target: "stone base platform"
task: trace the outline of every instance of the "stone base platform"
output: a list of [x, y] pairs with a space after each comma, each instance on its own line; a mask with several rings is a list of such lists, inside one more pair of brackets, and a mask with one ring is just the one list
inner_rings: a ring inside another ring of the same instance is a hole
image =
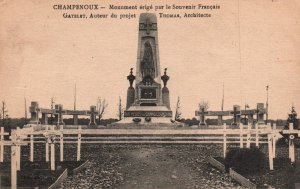
[[110, 124], [105, 128], [110, 129], [179, 129], [185, 127], [183, 123], [177, 123], [179, 122], [173, 123], [121, 123], [117, 122], [115, 123]]
[[124, 111], [124, 118], [121, 120], [115, 123], [113, 123], [109, 125], [110, 127], [131, 128], [135, 128], [140, 127], [138, 128], [163, 127], [169, 127], [167, 128], [176, 127], [182, 127], [185, 125], [182, 123], [176, 122], [172, 120], [172, 111], [170, 110], [165, 106], [135, 106], [133, 105], [128, 109]]

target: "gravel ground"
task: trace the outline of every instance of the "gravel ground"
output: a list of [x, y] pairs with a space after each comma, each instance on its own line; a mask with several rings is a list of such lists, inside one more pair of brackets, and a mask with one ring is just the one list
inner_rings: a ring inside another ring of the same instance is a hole
[[[208, 164], [204, 159], [209, 156], [222, 156], [222, 145], [90, 145], [82, 144], [82, 160], [90, 160], [87, 169], [75, 175], [70, 177], [62, 184], [61, 188], [243, 188], [229, 178], [226, 174], [219, 172]], [[270, 188], [289, 188], [292, 173], [300, 175], [300, 164], [295, 170], [288, 167], [289, 163], [284, 160], [282, 165], [276, 166], [274, 171], [267, 171], [262, 174], [256, 175], [248, 178], [260, 185], [264, 185]], [[66, 144], [64, 148], [65, 152], [65, 160], [69, 161], [76, 160], [76, 145]], [[44, 144], [35, 144], [35, 161], [45, 161]], [[276, 152], [276, 158], [288, 158], [288, 147], [277, 147]], [[29, 147], [24, 146], [22, 149], [22, 161], [28, 161]], [[5, 161], [9, 161], [10, 157], [10, 148], [5, 147]], [[295, 148], [296, 157], [296, 161], [300, 163], [300, 148]], [[261, 150], [268, 156], [267, 146], [262, 146]], [[58, 161], [59, 155], [59, 144], [56, 147], [56, 158]]]
[[61, 188], [123, 188], [127, 189], [138, 188], [161, 188], [165, 189], [172, 188], [221, 188], [242, 188], [228, 176], [211, 167], [204, 159], [210, 155], [221, 155], [216, 152], [221, 151], [221, 146], [211, 145], [123, 145], [91, 145], [83, 147], [83, 159], [90, 159], [87, 169], [73, 176], [69, 177], [62, 183]]
[[[300, 183], [300, 148], [295, 148], [295, 156], [296, 164], [292, 166], [291, 166], [289, 157], [288, 152], [288, 148], [287, 146], [283, 147], [282, 146], [276, 148], [276, 159], [274, 159], [274, 170], [272, 171], [269, 170], [269, 162], [267, 161], [266, 169], [264, 173], [255, 175], [253, 176], [246, 176], [255, 183], [259, 185], [261, 185], [273, 188], [283, 189], [290, 188], [294, 188], [294, 183], [296, 182]], [[266, 156], [267, 160], [268, 158], [267, 145], [261, 147], [261, 149]]]

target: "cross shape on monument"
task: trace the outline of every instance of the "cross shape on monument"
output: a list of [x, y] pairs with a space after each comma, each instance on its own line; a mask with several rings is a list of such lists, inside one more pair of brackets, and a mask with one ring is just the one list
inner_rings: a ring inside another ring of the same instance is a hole
[[37, 102], [31, 102], [31, 107], [30, 105], [29, 110], [31, 114], [30, 123], [37, 124], [39, 123], [39, 115], [40, 109]]
[[146, 33], [149, 34], [150, 34], [150, 31], [152, 27], [152, 24], [149, 20], [148, 18], [146, 21]]
[[200, 117], [200, 121], [199, 125], [206, 125], [205, 120], [205, 115], [209, 113], [203, 109], [205, 108], [201, 108], [201, 111], [199, 113]]
[[67, 112], [65, 110], [64, 112], [62, 105], [56, 105], [56, 107], [54, 111], [54, 114], [56, 114], [58, 119], [57, 121], [57, 125], [62, 125], [60, 124], [64, 125], [63, 118], [64, 117], [62, 115]]
[[63, 108], [61, 107], [57, 108], [59, 109], [55, 109], [55, 114], [61, 114], [65, 113], [65, 111], [61, 109]]
[[97, 115], [98, 114], [98, 110], [97, 112], [96, 110], [93, 105], [92, 107], [91, 105], [90, 109], [91, 110], [87, 112], [89, 116], [90, 115]]
[[233, 114], [233, 121], [232, 125], [237, 125], [237, 116], [240, 115], [240, 111], [238, 111], [236, 105], [233, 109], [233, 111], [229, 113]]
[[90, 115], [90, 120], [89, 125], [96, 125], [96, 121], [95, 120], [96, 116], [98, 113], [98, 111], [96, 111], [96, 106], [91, 106], [90, 109], [91, 110], [86, 113], [89, 115]]

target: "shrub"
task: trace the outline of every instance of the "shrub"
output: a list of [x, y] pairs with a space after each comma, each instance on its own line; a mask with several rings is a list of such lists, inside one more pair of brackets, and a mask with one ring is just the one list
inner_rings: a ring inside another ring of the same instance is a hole
[[[276, 141], [276, 146], [279, 147], [288, 147], [289, 145], [289, 140], [283, 137], [283, 138], [278, 139], [277, 143]], [[300, 148], [300, 138], [296, 138], [293, 140], [295, 148]]]
[[231, 167], [232, 168], [239, 173], [247, 175], [250, 175], [258, 173], [263, 171], [265, 167], [266, 163], [266, 159], [264, 154], [258, 149], [258, 148], [254, 147], [249, 149], [247, 148], [237, 149], [233, 149], [229, 150], [226, 156], [225, 161], [225, 167], [227, 173]]
[[288, 140], [287, 139], [283, 137], [284, 138], [279, 138], [276, 143], [276, 146], [279, 147], [288, 147], [289, 143], [288, 145]]
[[294, 139], [294, 144], [295, 148], [300, 148], [300, 138], [299, 137]]

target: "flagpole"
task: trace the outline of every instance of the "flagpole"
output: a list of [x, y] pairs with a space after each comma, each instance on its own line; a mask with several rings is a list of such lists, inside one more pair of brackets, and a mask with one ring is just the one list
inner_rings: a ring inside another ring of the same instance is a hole
[[223, 85], [223, 89], [222, 100], [221, 111], [223, 111], [224, 107], [224, 82]]
[[24, 108], [25, 112], [24, 113], [26, 114], [24, 115], [25, 117], [25, 126], [27, 123], [27, 109], [26, 96], [26, 84], [24, 87], [24, 106], [25, 110]]
[[74, 110], [76, 110], [76, 94], [77, 96], [76, 92], [77, 88], [76, 87], [76, 81], [75, 83], [75, 87], [74, 100]]
[[24, 95], [24, 99], [25, 111], [25, 126], [27, 123], [27, 110], [26, 97]]
[[266, 88], [267, 95], [266, 108], [266, 124], [268, 124], [268, 95], [269, 85], [267, 85]]

